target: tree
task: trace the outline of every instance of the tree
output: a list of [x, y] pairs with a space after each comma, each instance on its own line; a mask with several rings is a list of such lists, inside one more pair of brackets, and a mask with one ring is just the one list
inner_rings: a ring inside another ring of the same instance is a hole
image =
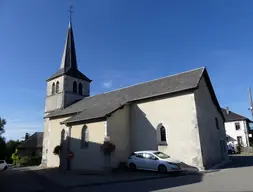
[[20, 146], [21, 142], [18, 140], [14, 141], [16, 140], [10, 140], [6, 143], [7, 153], [7, 161], [10, 162], [11, 162], [12, 157], [11, 159], [12, 154], [15, 152], [15, 151], [19, 144]]
[[0, 136], [0, 159], [6, 159], [7, 153], [6, 143], [5, 138]]
[[6, 124], [6, 120], [1, 118], [0, 116], [0, 136], [2, 132], [3, 133], [5, 130], [4, 131], [4, 127]]

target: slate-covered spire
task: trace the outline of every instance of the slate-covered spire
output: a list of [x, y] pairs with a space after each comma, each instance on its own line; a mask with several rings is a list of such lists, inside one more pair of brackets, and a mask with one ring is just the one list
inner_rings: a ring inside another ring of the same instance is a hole
[[66, 72], [71, 69], [74, 70], [78, 69], [76, 57], [75, 47], [73, 31], [71, 21], [70, 19], [68, 29], [67, 36], [66, 40], [63, 54], [62, 58], [61, 67], [59, 68], [64, 69], [65, 73]]
[[60, 69], [53, 75], [48, 79], [46, 80], [48, 81], [58, 77], [62, 75], [68, 75], [73, 77], [78, 78], [91, 82], [91, 80], [79, 71], [78, 68], [76, 56], [75, 45], [71, 19], [70, 18], [68, 29], [67, 36], [64, 48], [61, 64]]

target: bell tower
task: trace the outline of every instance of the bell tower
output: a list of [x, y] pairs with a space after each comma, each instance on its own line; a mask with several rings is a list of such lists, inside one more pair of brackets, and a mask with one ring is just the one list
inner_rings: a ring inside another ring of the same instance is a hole
[[65, 44], [61, 63], [60, 68], [57, 72], [47, 79], [47, 90], [45, 108], [45, 115], [57, 109], [62, 109], [90, 95], [90, 86], [91, 80], [78, 70], [78, 66], [77, 64], [74, 37], [72, 26], [71, 16], [68, 27], [67, 36]]
[[41, 160], [42, 166], [48, 166], [48, 158], [50, 159], [52, 151], [54, 146], [50, 143], [52, 142], [50, 138], [51, 132], [50, 121], [47, 115], [53, 111], [63, 109], [76, 102], [90, 95], [90, 86], [91, 80], [78, 70], [78, 66], [77, 64], [75, 46], [71, 15], [72, 11], [72, 5], [70, 0], [70, 5], [69, 14], [70, 12], [68, 29], [61, 63], [59, 70], [47, 79], [47, 86], [45, 106], [44, 117], [44, 130], [43, 141], [42, 162]]

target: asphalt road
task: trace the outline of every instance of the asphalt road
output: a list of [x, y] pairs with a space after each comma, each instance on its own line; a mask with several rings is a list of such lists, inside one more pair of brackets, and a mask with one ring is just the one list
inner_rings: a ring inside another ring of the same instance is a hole
[[19, 169], [8, 169], [10, 170], [0, 172], [0, 192], [54, 192], [60, 190], [58, 191], [64, 192], [66, 191], [63, 187], [37, 174], [32, 171], [30, 171]]
[[70, 192], [81, 192], [86, 191], [90, 192], [107, 191], [113, 191], [128, 192], [135, 191], [142, 192], [151, 191], [168, 192], [172, 191], [179, 192], [203, 192], [207, 191], [218, 192], [226, 192], [230, 191], [235, 192], [246, 192], [253, 191], [253, 156], [236, 156], [232, 158], [233, 162], [220, 170], [216, 170], [212, 172], [203, 174], [192, 175], [173, 177], [163, 178], [151, 180], [132, 182], [127, 182], [121, 183], [79, 188], [74, 187], [68, 190], [60, 185], [55, 183], [44, 177], [37, 174], [32, 171], [27, 171], [19, 169], [8, 170], [0, 173], [0, 192], [49, 192], [53, 191]]
[[72, 189], [72, 192], [80, 192], [87, 191], [91, 192], [108, 191], [113, 191], [128, 192], [132, 191], [145, 192], [149, 191], [158, 192], [209, 192], [253, 192], [253, 156], [233, 156], [232, 159], [232, 163], [231, 163], [219, 170], [215, 170], [204, 174], [183, 176], [171, 178], [166, 178], [154, 180], [150, 180], [137, 182], [126, 183], [122, 183], [110, 185], [104, 185], [85, 188], [78, 188]]

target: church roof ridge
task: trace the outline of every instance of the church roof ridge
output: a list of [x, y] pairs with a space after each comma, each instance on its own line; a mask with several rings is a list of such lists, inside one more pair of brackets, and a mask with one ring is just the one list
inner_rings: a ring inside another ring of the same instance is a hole
[[154, 81], [157, 81], [167, 78], [174, 76], [180, 75], [186, 73], [193, 71], [200, 70], [200, 69], [204, 70], [202, 72], [204, 71], [205, 67], [201, 67], [197, 68], [181, 72], [174, 74], [169, 75], [162, 77], [157, 78], [149, 81], [146, 81], [138, 83], [124, 87], [116, 89], [106, 92], [105, 92], [102, 94], [110, 93], [114, 91], [118, 91], [120, 90], [129, 88], [135, 86], [147, 83], [150, 83]]

